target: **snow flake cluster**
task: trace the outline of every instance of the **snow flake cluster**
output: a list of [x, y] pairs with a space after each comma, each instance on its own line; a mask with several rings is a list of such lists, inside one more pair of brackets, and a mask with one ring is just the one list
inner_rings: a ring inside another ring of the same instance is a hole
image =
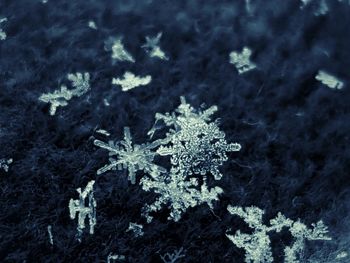
[[[155, 123], [148, 133], [152, 140], [159, 129], [166, 129], [166, 138], [158, 138], [151, 142], [142, 144], [133, 144], [129, 128], [124, 128], [124, 140], [117, 142], [110, 141], [106, 143], [95, 139], [94, 144], [99, 147], [108, 150], [110, 156], [109, 163], [98, 170], [96, 174], [101, 174], [110, 170], [128, 170], [128, 177], [132, 184], [136, 184], [136, 174], [139, 170], [144, 174], [140, 181], [143, 190], [152, 191], [158, 195], [155, 203], [144, 205], [143, 214], [150, 223], [154, 217], [150, 214], [159, 211], [165, 206], [171, 210], [168, 220], [178, 221], [186, 210], [191, 207], [206, 203], [212, 208], [212, 202], [218, 199], [218, 195], [224, 191], [219, 187], [208, 188], [206, 177], [212, 175], [218, 181], [222, 176], [218, 168], [227, 160], [227, 152], [239, 151], [241, 147], [239, 143], [227, 143], [224, 132], [220, 131], [217, 121], [211, 121], [211, 116], [217, 111], [217, 107], [213, 106], [205, 110], [196, 110], [181, 96], [181, 103], [175, 111], [170, 113], [155, 113]], [[155, 156], [167, 159], [170, 163], [170, 168], [166, 168], [155, 162]]]

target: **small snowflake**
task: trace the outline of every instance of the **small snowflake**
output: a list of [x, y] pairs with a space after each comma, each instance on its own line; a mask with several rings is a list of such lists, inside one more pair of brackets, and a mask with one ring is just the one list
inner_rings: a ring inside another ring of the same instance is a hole
[[[5, 40], [7, 36], [6, 32], [0, 27], [0, 40]], [[6, 19], [8, 18], [1, 18], [0, 21], [0, 25], [8, 20]]]
[[125, 48], [122, 42], [123, 37], [118, 37], [114, 38], [110, 37], [106, 42], [105, 47], [106, 50], [111, 50], [112, 52], [112, 59], [118, 61], [125, 61], [134, 63], [135, 61], [133, 57]]
[[164, 263], [177, 263], [179, 259], [185, 257], [185, 255], [183, 253], [183, 248], [181, 247], [180, 249], [176, 250], [172, 253], [165, 253], [165, 254], [160, 256]]
[[97, 29], [97, 27], [96, 23], [92, 20], [91, 19], [88, 23], [88, 27], [95, 30]]
[[89, 73], [77, 73], [75, 74], [68, 74], [67, 76], [68, 80], [70, 80], [72, 85], [75, 89], [69, 89], [64, 85], [60, 86], [60, 90], [56, 90], [51, 93], [45, 93], [40, 96], [39, 100], [46, 103], [50, 103], [50, 115], [55, 115], [56, 111], [59, 106], [63, 107], [68, 105], [68, 101], [75, 97], [79, 97], [86, 93], [90, 88], [90, 82], [89, 84], [90, 77]]
[[230, 63], [234, 65], [237, 69], [240, 75], [256, 68], [256, 64], [252, 62], [251, 61], [250, 59], [252, 52], [248, 47], [244, 47], [241, 53], [234, 51], [230, 53]]
[[138, 224], [130, 222], [129, 225], [128, 230], [127, 228], [126, 232], [131, 232], [129, 231], [133, 232], [135, 237], [142, 236], [144, 235], [143, 229], [143, 225]]
[[10, 165], [13, 161], [13, 159], [11, 158], [7, 159], [0, 159], [0, 169], [2, 169], [6, 172], [8, 172], [10, 167]]
[[344, 85], [344, 84], [342, 81], [335, 77], [324, 71], [320, 70], [316, 76], [315, 79], [319, 81], [323, 84], [327, 86], [332, 89], [342, 89]]
[[[94, 228], [96, 224], [96, 202], [94, 196], [93, 188], [95, 181], [91, 180], [87, 185], [83, 192], [80, 187], [76, 190], [79, 194], [79, 200], [70, 199], [69, 204], [70, 218], [74, 220], [78, 212], [78, 224], [77, 228], [78, 234], [78, 240], [81, 241], [81, 237], [85, 226], [85, 220], [87, 216], [89, 219], [90, 230], [90, 234], [94, 234]], [[86, 199], [88, 196], [88, 205], [86, 205]]]
[[128, 177], [132, 184], [135, 184], [136, 180], [136, 171], [142, 171], [146, 173], [151, 173], [156, 170], [158, 170], [158, 166], [153, 163], [155, 153], [150, 150], [155, 147], [153, 144], [143, 144], [139, 145], [135, 144], [133, 145], [132, 139], [129, 128], [125, 126], [124, 131], [124, 140], [116, 143], [110, 140], [108, 144], [99, 140], [95, 140], [94, 144], [99, 147], [109, 151], [110, 160], [109, 158], [110, 163], [99, 169], [97, 172], [98, 175], [106, 172], [110, 170], [119, 169], [117, 170], [127, 169], [129, 173]]
[[150, 75], [148, 75], [144, 77], [139, 77], [130, 72], [125, 72], [123, 79], [117, 78], [113, 78], [112, 80], [112, 84], [119, 85], [122, 87], [122, 91], [127, 91], [139, 86], [143, 86], [147, 85], [151, 82], [152, 78]]
[[118, 261], [123, 261], [125, 260], [125, 256], [123, 255], [114, 254], [110, 253], [107, 258], [107, 263], [110, 263]]
[[146, 42], [145, 44], [141, 46], [150, 56], [151, 57], [155, 57], [163, 60], [167, 60], [169, 59], [161, 49], [159, 46], [159, 43], [162, 36], [162, 34], [161, 32], [156, 35], [158, 36], [152, 37], [146, 36]]

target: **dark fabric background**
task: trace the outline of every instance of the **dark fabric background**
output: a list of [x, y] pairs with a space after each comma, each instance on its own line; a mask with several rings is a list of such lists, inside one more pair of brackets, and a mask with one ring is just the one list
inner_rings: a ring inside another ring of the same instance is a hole
[[[303, 9], [299, 0], [251, 0], [252, 13], [248, 14], [243, 0], [228, 1], [208, 0], [157, 0], [110, 1], [82, 0], [49, 0], [46, 4], [33, 0], [0, 0], [0, 16], [9, 18], [2, 26], [9, 37], [0, 43], [0, 158], [13, 158], [9, 172], [0, 171], [0, 262], [105, 262], [109, 253], [126, 255], [126, 262], [161, 262], [160, 255], [183, 246], [186, 256], [178, 262], [244, 262], [244, 251], [234, 246], [225, 235], [227, 229], [250, 231], [242, 220], [229, 214], [226, 209], [228, 204], [243, 206], [254, 205], [266, 210], [266, 222], [280, 212], [295, 220], [299, 219], [308, 225], [321, 219], [328, 225], [333, 241], [308, 242], [304, 257], [321, 262], [333, 262], [337, 252], [349, 249], [349, 184], [350, 156], [349, 143], [350, 121], [350, 36], [350, 6], [344, 1], [327, 1], [330, 11], [324, 16], [314, 16], [318, 0]], [[95, 131], [100, 128], [108, 130], [114, 140], [122, 137], [124, 126], [129, 126], [137, 143], [148, 141], [146, 134], [152, 125], [155, 113], [171, 111], [177, 107], [181, 94], [197, 109], [202, 103], [219, 106], [217, 114], [228, 141], [242, 143], [242, 151], [231, 154], [222, 169], [224, 177], [215, 183], [225, 191], [212, 212], [206, 205], [189, 209], [178, 223], [166, 221], [168, 211], [159, 212], [150, 225], [140, 216], [142, 206], [155, 198], [155, 194], [143, 192], [139, 185], [130, 185], [124, 172], [96, 175], [96, 171], [108, 161], [107, 152], [92, 145], [94, 138], [102, 139]], [[70, 198], [77, 198], [76, 188], [83, 187], [92, 179], [96, 180], [97, 222], [95, 235], [84, 234], [81, 244], [75, 238], [77, 221], [69, 218], [68, 202]], [[59, 107], [55, 116], [50, 116], [48, 104], [37, 101], [42, 93], [51, 92], [67, 82], [66, 74], [76, 72], [89, 72], [91, 76], [91, 90], [81, 97], [72, 99], [67, 107]], [[153, 79], [151, 85], [124, 92], [111, 84], [111, 78], [122, 75], [127, 69], [138, 75], [151, 74]], [[135, 64], [120, 62], [112, 65], [111, 53], [104, 50], [104, 40], [123, 34], [125, 47], [137, 59]], [[258, 65], [257, 69], [240, 75], [228, 59], [231, 50], [241, 50], [245, 45], [253, 50], [252, 60]], [[155, 35], [162, 31], [161, 47], [169, 57], [169, 61], [150, 59], [141, 47], [146, 35]], [[343, 90], [332, 90], [314, 79], [320, 68], [346, 81]], [[271, 237], [275, 262], [282, 262], [283, 248], [291, 242], [288, 232]], [[145, 236], [136, 238], [125, 231], [130, 221], [144, 224]], [[54, 245], [49, 244], [47, 225], [52, 225]], [[98, 29], [94, 30], [86, 26], [89, 20], [95, 21]], [[103, 99], [108, 99], [110, 106], [104, 106]]]

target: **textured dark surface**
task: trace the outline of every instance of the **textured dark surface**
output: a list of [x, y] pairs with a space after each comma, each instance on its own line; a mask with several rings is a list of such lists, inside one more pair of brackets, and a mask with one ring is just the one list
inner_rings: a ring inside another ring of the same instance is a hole
[[[248, 14], [243, 1], [140, 1], [49, 0], [46, 4], [33, 0], [0, 0], [0, 16], [9, 18], [2, 26], [9, 36], [0, 46], [0, 158], [14, 158], [9, 173], [0, 170], [0, 262], [105, 262], [109, 253], [126, 255], [128, 262], [161, 262], [159, 255], [183, 247], [186, 255], [180, 262], [244, 262], [244, 252], [233, 245], [225, 235], [227, 228], [248, 230], [243, 221], [230, 215], [226, 209], [228, 204], [244, 206], [255, 205], [266, 210], [266, 220], [274, 217], [278, 211], [295, 220], [299, 218], [307, 224], [323, 219], [329, 228], [333, 241], [308, 243], [305, 258], [315, 257], [316, 262], [331, 262], [335, 252], [349, 249], [349, 185], [350, 155], [349, 144], [350, 122], [350, 68], [349, 5], [344, 2], [328, 1], [329, 11], [325, 16], [314, 16], [315, 5], [311, 5], [301, 10], [299, 1], [263, 0], [252, 1], [252, 14]], [[219, 110], [215, 117], [220, 118], [221, 128], [227, 135], [228, 141], [242, 143], [242, 151], [232, 154], [222, 169], [224, 177], [216, 183], [226, 191], [212, 211], [205, 205], [188, 210], [178, 223], [166, 222], [167, 212], [157, 214], [152, 224], [144, 224], [145, 235], [137, 239], [125, 232], [130, 222], [146, 223], [140, 215], [143, 204], [154, 200], [154, 195], [143, 192], [138, 184], [131, 186], [122, 172], [96, 176], [96, 172], [107, 160], [107, 154], [93, 145], [93, 139], [99, 137], [94, 131], [99, 128], [108, 130], [113, 138], [122, 138], [123, 127], [129, 125], [137, 143], [144, 142], [157, 112], [171, 111], [178, 105], [181, 94], [195, 107], [217, 105]], [[84, 234], [82, 244], [76, 241], [76, 222], [69, 218], [68, 203], [70, 198], [77, 198], [76, 188], [83, 187], [92, 179], [96, 179], [95, 194], [97, 205], [97, 227], [94, 235]], [[91, 76], [91, 90], [81, 97], [72, 99], [67, 107], [57, 109], [56, 116], [50, 116], [47, 104], [37, 101], [42, 93], [52, 91], [67, 81], [66, 74], [73, 72], [89, 72]], [[151, 74], [153, 79], [151, 85], [124, 92], [110, 84], [112, 78], [123, 74], [126, 69], [141, 75]], [[104, 51], [104, 42], [110, 36], [124, 35], [124, 44], [136, 60], [135, 64], [121, 62], [112, 65], [109, 51]], [[252, 59], [259, 68], [240, 76], [227, 57], [232, 50], [241, 50], [244, 45], [253, 49]], [[150, 59], [140, 47], [146, 35], [154, 35], [163, 31], [161, 46], [170, 57], [169, 61]], [[320, 68], [342, 78], [346, 85], [343, 90], [332, 90], [313, 79]], [[291, 241], [287, 233], [272, 237], [276, 262], [281, 262], [283, 247]], [[49, 244], [47, 225], [52, 225], [54, 245]], [[88, 20], [95, 20], [98, 30], [93, 30], [87, 26]], [[110, 107], [104, 105], [103, 98], [109, 99]]]

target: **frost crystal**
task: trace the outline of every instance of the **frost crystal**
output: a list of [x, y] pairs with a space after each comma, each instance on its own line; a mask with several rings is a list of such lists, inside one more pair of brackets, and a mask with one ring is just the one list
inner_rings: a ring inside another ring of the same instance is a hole
[[112, 80], [112, 84], [119, 85], [122, 87], [122, 91], [127, 91], [136, 87], [141, 86], [148, 85], [151, 81], [152, 79], [150, 75], [148, 75], [144, 77], [139, 77], [130, 72], [125, 72], [123, 78], [124, 79], [116, 78], [118, 79], [114, 78]]
[[106, 42], [105, 49], [107, 50], [111, 50], [112, 52], [112, 59], [119, 61], [126, 61], [134, 63], [135, 61], [131, 54], [126, 50], [122, 42], [122, 37], [118, 37], [114, 38], [109, 38]]
[[[227, 152], [239, 151], [241, 147], [238, 143], [226, 143], [225, 133], [220, 130], [216, 121], [212, 122], [211, 117], [217, 110], [216, 105], [204, 110], [196, 110], [181, 97], [181, 103], [173, 113], [156, 113], [154, 125], [148, 133], [151, 140], [159, 129], [165, 129], [165, 138], [159, 138], [147, 144], [133, 145], [129, 129], [125, 128], [123, 141], [116, 143], [112, 141], [106, 143], [95, 139], [94, 144], [109, 151], [110, 163], [98, 170], [98, 174], [114, 169], [129, 169], [129, 179], [133, 185], [136, 181], [136, 172], [141, 171], [145, 174], [140, 181], [143, 190], [155, 192], [158, 196], [154, 203], [145, 205], [143, 214], [150, 223], [153, 218], [150, 213], [158, 211], [165, 207], [169, 208], [171, 212], [168, 219], [178, 221], [187, 209], [202, 204], [208, 204], [212, 209], [212, 202], [218, 199], [218, 195], [223, 192], [221, 188], [217, 187], [209, 189], [207, 185], [207, 176], [212, 175], [217, 181], [222, 177], [219, 168], [227, 158]], [[156, 159], [161, 161], [164, 159], [171, 163], [166, 165], [167, 169], [155, 163]]]
[[162, 32], [161, 32], [156, 35], [158, 36], [152, 37], [146, 36], [146, 42], [145, 44], [141, 46], [149, 55], [151, 57], [156, 57], [163, 60], [167, 60], [169, 59], [161, 49], [159, 46], [159, 43], [162, 36]]
[[325, 235], [328, 232], [326, 227], [321, 220], [316, 224], [312, 224], [313, 228], [312, 230], [308, 229], [304, 224], [300, 223], [300, 221], [294, 222], [280, 213], [273, 219], [270, 220], [270, 226], [263, 225], [263, 219], [264, 211], [258, 208], [253, 206], [245, 208], [228, 206], [228, 210], [232, 215], [236, 215], [242, 218], [247, 223], [250, 228], [254, 229], [254, 233], [250, 234], [241, 233], [239, 229], [234, 235], [225, 234], [237, 247], [242, 248], [246, 251], [245, 260], [246, 263], [266, 263], [273, 262], [270, 239], [268, 233], [273, 231], [279, 233], [284, 227], [288, 228], [295, 241], [291, 247], [286, 247], [284, 251], [285, 253], [285, 263], [297, 263], [299, 262], [298, 258], [304, 247], [304, 240], [330, 240], [330, 238]]
[[152, 190], [156, 193], [160, 195], [153, 204], [145, 206], [143, 214], [146, 218], [149, 224], [153, 218], [149, 213], [158, 211], [162, 209], [162, 206], [167, 206], [171, 211], [168, 220], [178, 221], [187, 209], [204, 203], [208, 204], [210, 208], [213, 208], [211, 201], [218, 200], [218, 195], [224, 191], [219, 187], [212, 188], [209, 192], [205, 181], [199, 190], [197, 187], [199, 183], [197, 178], [191, 178], [187, 181], [184, 174], [174, 169], [173, 168], [168, 176], [158, 176], [154, 178], [143, 177], [140, 182], [143, 190], [148, 191]]
[[8, 172], [10, 167], [10, 165], [13, 161], [13, 159], [11, 158], [9, 159], [0, 159], [0, 169], [2, 169], [6, 172]]
[[[78, 224], [77, 228], [78, 234], [78, 240], [81, 241], [81, 236], [85, 227], [85, 220], [87, 216], [89, 219], [90, 230], [90, 234], [94, 234], [94, 228], [96, 224], [96, 202], [94, 196], [93, 188], [95, 181], [91, 180], [87, 185], [82, 193], [81, 188], [78, 188], [77, 191], [79, 194], [79, 200], [70, 199], [69, 204], [70, 218], [74, 220], [78, 212]], [[86, 207], [86, 199], [88, 196], [88, 203]]]
[[250, 57], [252, 53], [252, 52], [248, 47], [244, 47], [241, 53], [234, 51], [230, 53], [230, 63], [234, 65], [238, 71], [240, 75], [241, 74], [256, 68], [256, 64], [250, 61]]
[[344, 83], [340, 80], [324, 71], [320, 70], [316, 76], [315, 79], [319, 81], [325, 85], [332, 89], [342, 89], [344, 85]]
[[130, 222], [129, 225], [128, 230], [127, 228], [126, 232], [132, 231], [134, 233], [135, 237], [142, 236], [144, 235], [143, 229], [143, 225], [138, 224]]
[[[6, 32], [0, 27], [0, 40], [5, 40], [7, 36]], [[8, 18], [4, 18], [0, 19], [0, 25], [8, 20], [6, 19]]]
[[181, 247], [180, 249], [176, 250], [172, 253], [167, 253], [162, 256], [160, 256], [164, 263], [174, 263], [178, 262], [179, 259], [185, 257], [185, 255], [181, 253], [183, 253], [183, 248]]
[[135, 184], [137, 171], [142, 171], [146, 173], [151, 173], [159, 168], [153, 162], [155, 153], [150, 150], [156, 146], [152, 144], [133, 145], [132, 139], [129, 128], [125, 126], [124, 131], [124, 140], [116, 143], [110, 140], [108, 144], [99, 140], [95, 140], [94, 143], [96, 146], [100, 147], [109, 151], [109, 159], [110, 163], [99, 169], [97, 172], [98, 175], [106, 172], [110, 170], [114, 170], [116, 169], [120, 170], [127, 169], [129, 173], [128, 177], [132, 184]]
[[50, 103], [50, 115], [55, 115], [58, 106], [68, 106], [68, 101], [74, 97], [79, 97], [86, 93], [90, 89], [90, 85], [89, 83], [90, 77], [89, 73], [84, 73], [84, 75], [81, 73], [77, 73], [75, 74], [68, 74], [67, 77], [72, 83], [73, 89], [69, 89], [64, 85], [61, 86], [60, 90], [56, 90], [52, 93], [45, 93], [40, 96], [39, 100], [46, 103]]

